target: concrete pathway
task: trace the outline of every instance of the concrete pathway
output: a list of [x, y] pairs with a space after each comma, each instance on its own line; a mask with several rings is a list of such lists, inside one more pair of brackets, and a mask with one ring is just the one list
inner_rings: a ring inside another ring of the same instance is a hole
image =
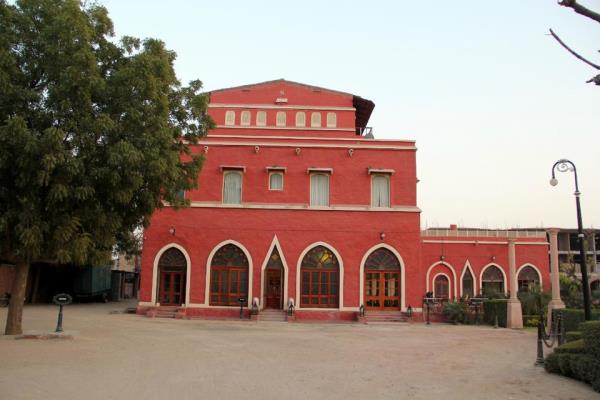
[[[72, 305], [65, 308], [64, 329], [74, 334], [73, 340], [15, 340], [11, 337], [0, 336], [0, 399], [86, 399], [263, 399], [370, 399], [558, 399], [562, 400], [599, 399], [600, 395], [579, 382], [547, 373], [534, 365], [536, 347], [535, 332], [466, 326], [409, 324], [387, 325], [270, 323], [151, 319], [129, 314], [111, 314], [111, 310], [124, 310], [130, 303]], [[57, 306], [29, 306], [25, 308], [24, 331], [52, 331], [56, 325]], [[7, 308], [1, 308], [0, 315], [3, 330]]]

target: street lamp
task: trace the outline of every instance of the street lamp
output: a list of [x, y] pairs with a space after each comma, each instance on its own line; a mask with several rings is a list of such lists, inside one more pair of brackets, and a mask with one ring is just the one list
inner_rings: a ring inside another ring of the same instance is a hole
[[555, 170], [562, 172], [567, 172], [571, 171], [574, 173], [575, 185], [575, 193], [578, 229], [578, 239], [580, 251], [583, 296], [585, 320], [587, 321], [591, 319], [591, 308], [589, 288], [587, 270], [585, 249], [584, 248], [584, 236], [582, 224], [582, 219], [580, 201], [580, 193], [578, 186], [578, 182], [577, 171], [574, 163], [566, 159], [560, 159], [552, 166], [552, 177], [549, 183], [553, 186], [555, 186], [559, 183], [555, 176]]

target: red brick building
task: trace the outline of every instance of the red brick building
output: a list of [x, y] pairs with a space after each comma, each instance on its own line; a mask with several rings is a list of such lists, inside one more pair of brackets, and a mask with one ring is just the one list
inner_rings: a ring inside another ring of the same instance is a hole
[[480, 293], [482, 286], [505, 292], [511, 288], [508, 276], [509, 236], [516, 238], [516, 266], [525, 269], [523, 275], [548, 286], [548, 251], [545, 234], [530, 233], [522, 237], [516, 232], [465, 231], [437, 232], [420, 230], [420, 210], [417, 205], [416, 146], [413, 140], [375, 140], [366, 126], [375, 104], [356, 95], [282, 80], [213, 91], [208, 111], [218, 126], [192, 150], [205, 155], [205, 163], [199, 177], [199, 189], [185, 193], [192, 207], [177, 211], [167, 207], [156, 213], [144, 234], [139, 311], [143, 313], [161, 306], [177, 307], [179, 315], [185, 317], [238, 316], [240, 296], [250, 305], [255, 301], [259, 308], [286, 309], [290, 303], [294, 303], [297, 319], [355, 319], [362, 304], [371, 312], [388, 311], [405, 312], [410, 305], [419, 314], [424, 292], [434, 291], [436, 296], [453, 298]]

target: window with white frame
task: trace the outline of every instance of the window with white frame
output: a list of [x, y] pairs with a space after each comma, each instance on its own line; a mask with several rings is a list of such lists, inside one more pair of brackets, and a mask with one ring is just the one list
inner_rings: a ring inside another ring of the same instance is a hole
[[306, 125], [306, 113], [301, 111], [296, 113], [296, 127], [305, 127]]
[[336, 113], [332, 112], [328, 112], [330, 113], [327, 113], [327, 121], [326, 119], [327, 127], [330, 128], [335, 128], [337, 125], [337, 117]]
[[389, 175], [385, 174], [373, 174], [371, 180], [372, 178], [372, 203], [371, 201], [372, 207], [390, 207], [390, 179]]
[[311, 127], [321, 127], [321, 113], [317, 112], [313, 112], [311, 115]]
[[286, 112], [284, 111], [278, 111], [276, 115], [276, 126], [280, 127], [285, 126], [286, 126]]
[[250, 111], [242, 111], [241, 114], [241, 118], [240, 125], [245, 126], [249, 126], [251, 121], [251, 115]]
[[242, 173], [238, 171], [227, 171], [224, 173], [223, 196], [223, 204], [241, 204], [242, 184]]
[[329, 174], [321, 173], [313, 173], [310, 177], [310, 206], [329, 206]]
[[230, 126], [236, 125], [235, 124], [235, 111], [230, 110], [225, 112], [225, 125]]
[[269, 190], [275, 191], [279, 191], [283, 190], [283, 173], [281, 172], [271, 172], [269, 175]]
[[256, 125], [259, 126], [266, 126], [266, 112], [264, 111], [258, 111], [256, 115]]

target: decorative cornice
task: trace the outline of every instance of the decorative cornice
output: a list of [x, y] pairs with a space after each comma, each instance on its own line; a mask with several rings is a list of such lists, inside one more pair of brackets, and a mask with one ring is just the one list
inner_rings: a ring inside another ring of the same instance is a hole
[[[386, 208], [384, 207], [376, 207], [356, 205], [334, 205], [327, 207], [312, 207], [305, 203], [288, 203], [284, 204], [272, 203], [253, 203], [231, 204], [224, 204], [220, 202], [197, 201], [193, 201], [189, 204], [191, 208], [215, 208], [238, 209], [260, 209], [283, 210], [318, 211], [344, 211], [367, 212], [393, 212], [416, 213], [420, 213], [421, 209], [415, 206], [395, 206]], [[165, 203], [165, 206], [169, 207], [169, 203]]]
[[356, 111], [356, 108], [352, 107], [330, 106], [299, 105], [277, 105], [271, 104], [245, 104], [223, 103], [210, 103], [207, 108], [224, 108], [247, 109], [288, 109], [301, 111], [304, 110], [337, 111]]

